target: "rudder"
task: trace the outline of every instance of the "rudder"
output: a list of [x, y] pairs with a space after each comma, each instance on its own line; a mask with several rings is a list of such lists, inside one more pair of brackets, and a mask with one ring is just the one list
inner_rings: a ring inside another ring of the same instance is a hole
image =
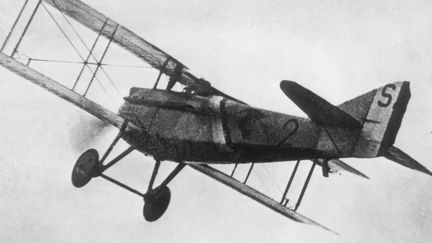
[[410, 96], [409, 82], [405, 81], [403, 82], [391, 83], [348, 101], [338, 106], [343, 110], [361, 121], [363, 126], [360, 132], [353, 152], [353, 156], [358, 157], [374, 157], [381, 156], [387, 149], [393, 145], [398, 131], [400, 127], [404, 113], [405, 113]]

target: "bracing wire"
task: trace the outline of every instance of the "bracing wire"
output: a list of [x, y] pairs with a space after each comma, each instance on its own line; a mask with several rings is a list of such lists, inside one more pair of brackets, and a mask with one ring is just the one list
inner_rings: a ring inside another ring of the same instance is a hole
[[271, 174], [269, 170], [265, 164], [262, 164], [261, 168], [262, 167], [263, 167], [268, 177], [270, 177], [271, 180], [274, 185], [279, 191], [282, 195], [282, 191], [283, 193], [281, 186], [280, 188], [280, 184], [277, 183], [275, 179]]
[[[22, 57], [16, 57], [19, 59], [26, 60], [28, 66], [32, 62], [47, 62], [56, 63], [79, 64], [84, 65], [90, 72], [94, 77], [99, 85], [107, 96], [112, 100], [105, 86], [97, 76], [95, 76], [97, 69], [100, 68], [119, 96], [121, 97], [120, 91], [114, 82], [103, 67], [113, 67], [136, 68], [154, 68], [150, 66], [138, 65], [126, 65], [111, 63], [101, 63], [94, 54], [89, 48], [77, 30], [61, 9], [57, 5], [57, 8], [70, 27], [77, 38], [89, 52], [89, 56], [95, 61], [84, 61], [84, 57], [76, 44], [66, 32], [51, 12], [43, 1], [39, 0], [37, 5], [41, 5], [45, 10], [49, 16], [61, 32], [62, 34], [81, 60], [82, 61], [61, 60], [29, 57], [18, 50], [14, 50], [14, 52]], [[91, 67], [95, 65], [96, 71]], [[36, 9], [32, 15], [36, 13], [37, 7]], [[55, 5], [57, 3], [53, 2]], [[26, 0], [27, 4], [28, 0]]]
[[[82, 61], [83, 62], [84, 62], [84, 58], [81, 54], [76, 46], [65, 32], [62, 28], [58, 22], [51, 13], [42, 1], [41, 4], [46, 11], [65, 37], [75, 51]], [[109, 96], [107, 91], [103, 84], [101, 82], [96, 76], [95, 78], [97, 82], [108, 96]], [[87, 64], [86, 67], [93, 75], [94, 73], [94, 72]]]
[[270, 193], [271, 192], [267, 186], [266, 183], [264, 183], [261, 177], [254, 171], [251, 172], [257, 177], [257, 178], [259, 182], [263, 187], [266, 192], [266, 193]]
[[[57, 5], [53, 0], [53, 2], [54, 4], [61, 13], [63, 17], [71, 28], [80, 41], [89, 52], [90, 56], [94, 59], [94, 61], [98, 62], [96, 57], [94, 55], [91, 50], [84, 41], [76, 29], [69, 20], [63, 12]], [[108, 74], [105, 69], [101, 66], [100, 68], [111, 84], [115, 89], [120, 97], [121, 97], [120, 91]]]
[[[76, 64], [80, 64], [81, 65], [85, 63], [86, 62], [78, 61], [61, 60], [55, 59], [50, 59], [36, 58], [30, 57], [18, 51], [19, 54], [25, 57], [25, 59], [29, 59], [33, 62], [39, 62], [58, 63]], [[100, 65], [105, 66], [115, 67], [126, 68], [150, 68], [148, 69], [154, 68], [150, 66], [136, 65], [127, 65], [117, 64], [105, 63]], [[87, 65], [98, 65], [98, 63], [92, 62], [87, 62]]]

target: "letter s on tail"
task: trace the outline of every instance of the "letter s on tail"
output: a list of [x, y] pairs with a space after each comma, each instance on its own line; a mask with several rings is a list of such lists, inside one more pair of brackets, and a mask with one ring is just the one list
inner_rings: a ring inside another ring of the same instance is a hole
[[343, 110], [362, 122], [363, 127], [359, 133], [358, 138], [353, 153], [353, 157], [374, 157], [381, 156], [388, 148], [392, 146], [394, 142], [402, 121], [403, 116], [406, 110], [410, 95], [409, 82], [399, 82], [389, 84], [348, 101], [338, 106]]

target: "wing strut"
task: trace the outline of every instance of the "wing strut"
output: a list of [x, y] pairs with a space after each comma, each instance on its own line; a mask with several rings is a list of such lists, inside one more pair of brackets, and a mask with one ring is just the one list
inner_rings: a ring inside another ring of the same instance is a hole
[[[244, 103], [212, 87], [210, 83], [203, 79], [199, 79], [189, 72], [187, 67], [179, 61], [152, 44], [145, 40], [128, 29], [120, 25], [110, 18], [101, 34], [109, 39], [113, 29], [118, 25], [118, 30], [112, 41], [116, 43], [163, 73], [170, 77], [173, 77], [175, 81], [202, 95], [215, 95], [222, 96], [241, 103]], [[107, 17], [103, 14], [92, 8], [79, 0], [42, 0], [57, 9], [62, 13], [74, 19], [85, 26], [98, 33]], [[179, 63], [182, 66], [181, 71], [177, 74], [175, 69], [180, 69]]]
[[92, 77], [83, 95], [84, 97], [87, 94], [93, 81], [96, 76], [97, 71], [98, 71], [102, 64], [102, 62], [109, 48], [118, 29], [119, 25], [117, 24], [114, 30], [111, 35], [108, 43], [100, 59], [97, 63], [96, 69], [93, 73]]
[[[37, 11], [38, 10], [41, 3], [41, 0], [39, 0], [37, 3], [37, 4], [30, 17], [30, 18], [27, 23], [17, 43], [12, 52], [11, 57], [12, 57], [16, 54], [17, 50], [23, 39], [23, 38], [27, 31]], [[21, 15], [17, 16], [20, 17], [20, 16]]]
[[294, 211], [296, 211], [300, 205], [306, 190], [309, 183], [315, 167], [316, 166], [316, 162], [314, 160], [310, 170], [309, 171], [307, 178], [304, 184], [302, 189], [298, 200], [295, 206]]
[[280, 203], [281, 204], [285, 206], [286, 206], [289, 201], [286, 197], [287, 194], [297, 171], [300, 161], [299, 159], [296, 163], [296, 164], [292, 173], [291, 174], [290, 178], [284, 192], [281, 200]]
[[97, 36], [91, 48], [90, 49], [89, 53], [86, 58], [81, 69], [73, 86], [72, 89], [73, 90], [75, 89], [77, 84], [81, 77], [90, 59], [97, 44], [99, 39], [100, 39], [101, 34], [107, 23], [108, 19], [109, 18], [107, 18], [102, 26], [102, 27]]
[[231, 173], [230, 177], [233, 177], [238, 166], [238, 163], [235, 163], [234, 167]]
[[207, 165], [201, 164], [189, 163], [188, 165], [192, 168], [222, 183], [230, 187], [244, 195], [283, 215], [294, 221], [316, 226], [320, 227], [333, 233], [338, 234], [330, 229], [282, 205], [278, 202], [273, 199], [249, 186], [242, 183], [226, 174], [215, 169]]
[[246, 184], [247, 183], [247, 179], [248, 180], [254, 166], [254, 163], [251, 163], [251, 165], [246, 176], [245, 181], [244, 179], [243, 184]]
[[21, 17], [27, 5], [29, 0], [26, 0], [23, 5], [20, 11], [11, 28], [3, 43], [1, 49], [0, 47], [0, 52], [4, 52], [3, 51], [7, 44], [11, 36], [15, 29], [17, 24], [18, 24], [19, 20]]
[[163, 73], [163, 71], [166, 67], [166, 66], [170, 60], [170, 59], [169, 55], [168, 58], [167, 58], [159, 72], [157, 79], [153, 87], [154, 91], [156, 89], [161, 77]]
[[[305, 193], [308, 186], [315, 167], [317, 163], [316, 161], [311, 161], [313, 162], [307, 176], [306, 180], [303, 185], [302, 189], [295, 205], [293, 211], [297, 211], [303, 199]], [[296, 174], [298, 167], [300, 163], [300, 160], [298, 160], [292, 172], [284, 192], [281, 199], [280, 204], [284, 206], [284, 207], [288, 205], [289, 199], [287, 198], [286, 197], [292, 184], [294, 178]]]

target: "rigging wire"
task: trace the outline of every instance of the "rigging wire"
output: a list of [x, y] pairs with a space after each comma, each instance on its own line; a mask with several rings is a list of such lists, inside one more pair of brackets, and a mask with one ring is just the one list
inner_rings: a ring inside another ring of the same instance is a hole
[[267, 194], [268, 193], [269, 195], [270, 191], [269, 188], [267, 186], [263, 181], [261, 177], [254, 171], [252, 171], [253, 173], [257, 178], [260, 183], [263, 187]]
[[[19, 51], [17, 51], [17, 53], [24, 56], [26, 60], [27, 59], [31, 59], [32, 62], [40, 62], [59, 63], [75, 64], [79, 64], [81, 65], [85, 63], [86, 62], [78, 61], [63, 60], [55, 59], [50, 59], [36, 58], [30, 57], [26, 55]], [[101, 64], [99, 65], [105, 66], [115, 67], [126, 68], [152, 68], [154, 67], [139, 65], [128, 65], [118, 64], [104, 63], [106, 64]], [[92, 62], [88, 62], [87, 65], [98, 65], [97, 63]], [[17, 57], [20, 59], [23, 59], [21, 58]]]
[[280, 184], [278, 184], [273, 176], [271, 176], [271, 174], [269, 170], [265, 164], [262, 164], [261, 167], [263, 167], [268, 177], [270, 177], [271, 181], [279, 191], [281, 193], [283, 192], [281, 186], [280, 188]]
[[[155, 67], [140, 65], [133, 65], [117, 64], [103, 63], [100, 65], [105, 66], [117, 67], [130, 68], [143, 68], [152, 69]], [[90, 63], [93, 64], [97, 64], [95, 63]]]
[[[58, 22], [51, 13], [42, 1], [41, 4], [46, 11], [49, 15], [51, 19], [52, 19], [63, 34], [67, 40], [71, 45], [76, 52], [77, 54], [84, 63], [84, 59], [83, 57], [75, 45], [72, 41], [67, 35]], [[95, 78], [97, 82], [102, 88], [108, 96], [109, 98], [109, 95], [106, 89], [99, 79], [96, 76]], [[94, 74], [93, 70], [88, 66], [86, 66], [89, 71], [93, 74]]]
[[[89, 52], [89, 54], [94, 60], [94, 61], [98, 62], [97, 59], [90, 49], [84, 41], [76, 29], [69, 20], [59, 6], [53, 0], [53, 3], [60, 12], [63, 17], [69, 25], [73, 31], [80, 41]], [[101, 66], [100, 68], [107, 78], [108, 80], [115, 89], [120, 97], [121, 97], [121, 94], [118, 88], [108, 74], [105, 69]], [[109, 18], [105, 21], [108, 22]]]
[[[86, 66], [94, 49], [95, 48], [103, 30], [107, 22], [108, 21], [105, 21], [98, 34], [97, 37], [93, 43], [93, 44], [90, 51], [89, 49], [89, 54], [88, 54], [80, 71], [72, 88], [72, 90], [74, 90], [81, 77]], [[96, 73], [99, 67], [96, 67], [96, 71], [95, 71]], [[92, 81], [91, 79], [89, 86], [90, 86]]]
[[[96, 74], [96, 73], [101, 66], [99, 64], [101, 62], [104, 58], [112, 42], [114, 36], [117, 30], [119, 25], [117, 25], [117, 26], [113, 33], [112, 34], [110, 39], [103, 53], [101, 59], [100, 57], [100, 62], [99, 61], [97, 66], [96, 65], [96, 70], [90, 81], [88, 86], [85, 92], [84, 91], [84, 96], [86, 95], [89, 89]], [[114, 86], [117, 90], [118, 92], [118, 89]], [[91, 51], [90, 52], [91, 54]]]

